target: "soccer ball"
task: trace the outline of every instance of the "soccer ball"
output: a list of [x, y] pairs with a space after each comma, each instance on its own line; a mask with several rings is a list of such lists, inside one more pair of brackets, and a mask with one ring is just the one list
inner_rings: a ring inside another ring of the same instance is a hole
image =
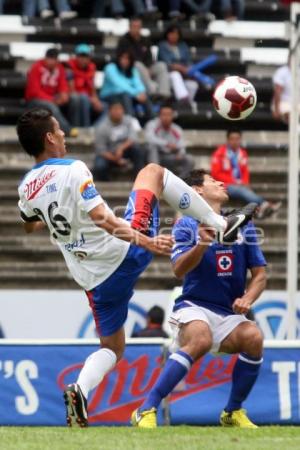
[[226, 119], [231, 120], [239, 120], [244, 119], [252, 113], [256, 105], [257, 99], [256, 91], [253, 85], [247, 80], [238, 76], [229, 76], [224, 79], [217, 85], [213, 95], [213, 104], [217, 112]]

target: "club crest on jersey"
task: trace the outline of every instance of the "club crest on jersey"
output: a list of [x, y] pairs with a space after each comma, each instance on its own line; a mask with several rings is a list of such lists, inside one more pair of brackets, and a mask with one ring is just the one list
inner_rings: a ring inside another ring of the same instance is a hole
[[96, 189], [92, 179], [89, 179], [83, 183], [80, 187], [80, 191], [81, 195], [84, 200], [89, 200], [95, 198], [98, 194], [99, 196], [97, 189]]
[[25, 185], [25, 187], [24, 192], [27, 200], [30, 200], [34, 198], [37, 194], [45, 185], [49, 180], [53, 178], [55, 174], [55, 170], [51, 170], [53, 171], [46, 173], [41, 177], [39, 177], [31, 181]]
[[233, 254], [231, 249], [229, 250], [221, 250], [216, 252], [216, 257], [217, 275], [220, 276], [231, 276], [233, 271]]
[[188, 193], [184, 193], [181, 197], [179, 204], [179, 207], [182, 209], [187, 209], [190, 205], [190, 197]]

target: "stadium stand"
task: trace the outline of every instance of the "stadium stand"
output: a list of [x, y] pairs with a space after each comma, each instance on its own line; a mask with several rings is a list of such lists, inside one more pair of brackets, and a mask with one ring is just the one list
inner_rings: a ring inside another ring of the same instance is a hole
[[[17, 142], [14, 127], [17, 118], [24, 109], [23, 97], [26, 73], [32, 62], [42, 57], [46, 49], [55, 44], [61, 51], [61, 59], [66, 60], [76, 44], [86, 42], [94, 46], [94, 60], [97, 66], [97, 87], [102, 87], [102, 67], [114, 57], [117, 39], [128, 30], [128, 20], [98, 19], [80, 18], [62, 25], [59, 21], [34, 19], [25, 24], [16, 14], [20, 9], [20, 1], [10, 1], [6, 10], [9, 15], [0, 16], [0, 193], [0, 224], [1, 234], [0, 279], [3, 287], [25, 287], [37, 288], [54, 286], [58, 288], [76, 287], [66, 269], [60, 254], [50, 242], [47, 233], [28, 237], [22, 232], [17, 209], [17, 186], [22, 176], [31, 166], [31, 161], [22, 153]], [[272, 91], [272, 75], [275, 69], [286, 61], [288, 52], [288, 42], [285, 31], [285, 21], [289, 16], [288, 9], [275, 0], [254, 1], [247, 0], [245, 21], [230, 23], [218, 20], [209, 24], [191, 19], [182, 23], [183, 35], [190, 46], [195, 61], [214, 53], [219, 57], [217, 63], [211, 67], [210, 74], [218, 81], [228, 74], [245, 75], [256, 86], [258, 97], [258, 106], [251, 116], [240, 124], [244, 132], [244, 140], [249, 152], [253, 189], [262, 196], [266, 191], [271, 201], [282, 200], [283, 204], [278, 217], [256, 223], [262, 226], [265, 237], [263, 248], [269, 262], [268, 273], [270, 289], [285, 288], [287, 173], [287, 147], [288, 137], [285, 125], [273, 120], [270, 111]], [[224, 139], [224, 130], [230, 125], [213, 110], [211, 104], [211, 91], [200, 87], [197, 96], [197, 110], [179, 108], [177, 121], [186, 131], [187, 151], [195, 157], [196, 165], [209, 168], [209, 159], [212, 152]], [[139, 287], [170, 288], [178, 284], [172, 275], [167, 259], [157, 258], [141, 278]], [[98, 184], [100, 191], [112, 206], [125, 205], [132, 178], [130, 173], [121, 174], [114, 182]], [[94, 155], [93, 135], [89, 130], [81, 131], [79, 139], [68, 139], [68, 146], [71, 157], [82, 159], [92, 168]], [[168, 23], [162, 20], [157, 23], [145, 22], [143, 33], [151, 37], [154, 53]], [[168, 207], [162, 206], [163, 217], [170, 219], [162, 225], [170, 226], [172, 215]]]

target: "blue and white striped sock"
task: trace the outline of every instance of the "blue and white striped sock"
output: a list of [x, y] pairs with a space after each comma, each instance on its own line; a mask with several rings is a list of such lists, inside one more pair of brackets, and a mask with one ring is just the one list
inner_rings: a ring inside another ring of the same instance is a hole
[[232, 387], [230, 395], [229, 400], [225, 408], [225, 411], [229, 412], [240, 409], [242, 405], [243, 401], [245, 401], [254, 385], [258, 376], [261, 365], [263, 361], [263, 358], [254, 358], [250, 356], [245, 353], [240, 353], [237, 361], [234, 367], [232, 375]]
[[162, 400], [162, 399], [166, 397], [182, 379], [187, 373], [191, 367], [194, 361], [192, 357], [183, 351], [179, 350], [171, 355], [168, 359], [165, 366], [162, 371], [157, 381], [149, 393], [144, 402], [141, 406], [139, 410], [148, 410], [154, 407], [157, 408]]

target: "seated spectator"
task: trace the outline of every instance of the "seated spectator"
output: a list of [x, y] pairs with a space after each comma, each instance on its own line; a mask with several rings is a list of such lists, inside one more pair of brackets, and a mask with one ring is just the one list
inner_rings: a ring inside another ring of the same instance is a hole
[[116, 100], [120, 101], [123, 105], [127, 115], [135, 115], [135, 107], [138, 105], [142, 105], [146, 117], [148, 118], [152, 117], [152, 105], [149, 98], [146, 93], [146, 89], [142, 81], [138, 71], [134, 66], [135, 62], [132, 52], [128, 50], [122, 50], [117, 53], [116, 61], [106, 65], [104, 71], [104, 79], [100, 96], [102, 100], [109, 103]]
[[194, 168], [194, 161], [192, 156], [186, 154], [185, 146], [183, 138], [183, 130], [173, 122], [174, 114], [174, 109], [168, 104], [166, 104], [161, 106], [158, 118], [152, 120], [146, 124], [145, 132], [145, 136], [148, 147], [148, 161], [162, 165], [178, 173], [180, 177], [185, 178], [189, 172]]
[[191, 102], [193, 101], [198, 89], [198, 81], [209, 88], [215, 84], [215, 80], [201, 72], [203, 70], [216, 62], [217, 58], [214, 54], [197, 63], [192, 65], [190, 50], [187, 44], [182, 39], [181, 29], [176, 25], [172, 25], [165, 31], [165, 39], [159, 43], [158, 60], [163, 61], [166, 63], [170, 72], [171, 81], [175, 96], [177, 100], [187, 100]]
[[227, 20], [237, 20], [235, 19], [243, 20], [244, 16], [245, 5], [245, 1], [243, 0], [215, 0], [215, 3], [219, 4], [219, 8], [222, 19], [223, 18]]
[[148, 311], [146, 321], [147, 319], [147, 324], [145, 328], [137, 332], [132, 334], [132, 337], [156, 337], [169, 338], [168, 334], [164, 330], [162, 326], [164, 321], [164, 316], [165, 316], [164, 312], [162, 308], [158, 306], [154, 306]]
[[[36, 13], [37, 8], [42, 19], [47, 19], [54, 16], [54, 12], [51, 9], [49, 0], [23, 0], [23, 15], [30, 18], [35, 17]], [[68, 0], [54, 0], [58, 15], [61, 20], [66, 20], [73, 19], [77, 17], [77, 12], [71, 10]]]
[[[124, 16], [126, 12], [125, 6], [123, 0], [94, 0], [93, 17], [101, 18], [106, 16], [106, 11], [110, 8], [109, 16], [117, 18], [125, 17]], [[142, 16], [147, 16], [158, 17], [158, 10], [156, 0], [146, 0], [146, 5], [143, 0], [127, 0], [131, 8], [131, 15]]]
[[169, 17], [173, 19], [179, 19], [184, 18], [184, 14], [181, 13], [181, 8], [182, 4], [188, 8], [194, 16], [205, 19], [209, 21], [214, 20], [215, 16], [211, 13], [211, 9], [213, 0], [169, 0]]
[[58, 49], [52, 48], [47, 50], [45, 58], [34, 63], [31, 67], [28, 73], [25, 93], [25, 97], [28, 107], [41, 107], [49, 109], [60, 124], [66, 135], [76, 137], [78, 133], [77, 129], [72, 129], [71, 126], [63, 114], [60, 108], [67, 104], [69, 100], [68, 86], [64, 67], [58, 60]]
[[257, 203], [259, 206], [257, 217], [261, 219], [268, 217], [278, 211], [281, 205], [281, 202], [273, 203], [267, 201], [262, 197], [256, 194], [249, 186], [250, 178], [248, 164], [248, 155], [246, 150], [241, 147], [241, 131], [237, 129], [232, 129], [227, 132], [227, 143], [218, 147], [212, 156], [211, 165], [211, 173], [212, 177], [219, 181], [223, 182], [227, 189], [228, 194], [231, 199], [237, 199], [247, 203], [252, 202]]
[[0, 14], [1, 16], [4, 12], [4, 4], [6, 0], [0, 0]]
[[138, 69], [143, 82], [149, 95], [157, 95], [163, 98], [167, 98], [171, 96], [169, 76], [166, 64], [162, 61], [154, 62], [151, 51], [151, 42], [146, 38], [141, 35], [142, 25], [142, 20], [137, 17], [130, 20], [129, 31], [120, 40], [118, 46], [118, 51], [120, 52], [130, 50], [135, 58], [135, 65]]
[[91, 125], [92, 111], [98, 115], [103, 109], [101, 102], [97, 94], [94, 82], [95, 82], [96, 65], [91, 60], [91, 47], [86, 44], [78, 44], [75, 49], [75, 57], [70, 59], [68, 62], [68, 75], [70, 96], [69, 109], [69, 116], [71, 124], [76, 127], [88, 127]]
[[118, 102], [110, 103], [108, 114], [99, 124], [95, 130], [96, 156], [95, 160], [94, 173], [95, 179], [102, 181], [109, 181], [110, 177], [110, 169], [113, 167], [123, 167], [128, 165], [128, 159], [133, 163], [134, 176], [145, 166], [145, 156], [144, 149], [138, 145], [136, 129], [134, 121], [137, 120], [124, 114], [124, 109], [122, 103]]
[[289, 120], [289, 115], [291, 108], [291, 102], [292, 82], [290, 66], [290, 59], [287, 65], [282, 66], [276, 70], [273, 76], [273, 89], [272, 112], [273, 116], [276, 120], [280, 120], [287, 124], [288, 124]]

